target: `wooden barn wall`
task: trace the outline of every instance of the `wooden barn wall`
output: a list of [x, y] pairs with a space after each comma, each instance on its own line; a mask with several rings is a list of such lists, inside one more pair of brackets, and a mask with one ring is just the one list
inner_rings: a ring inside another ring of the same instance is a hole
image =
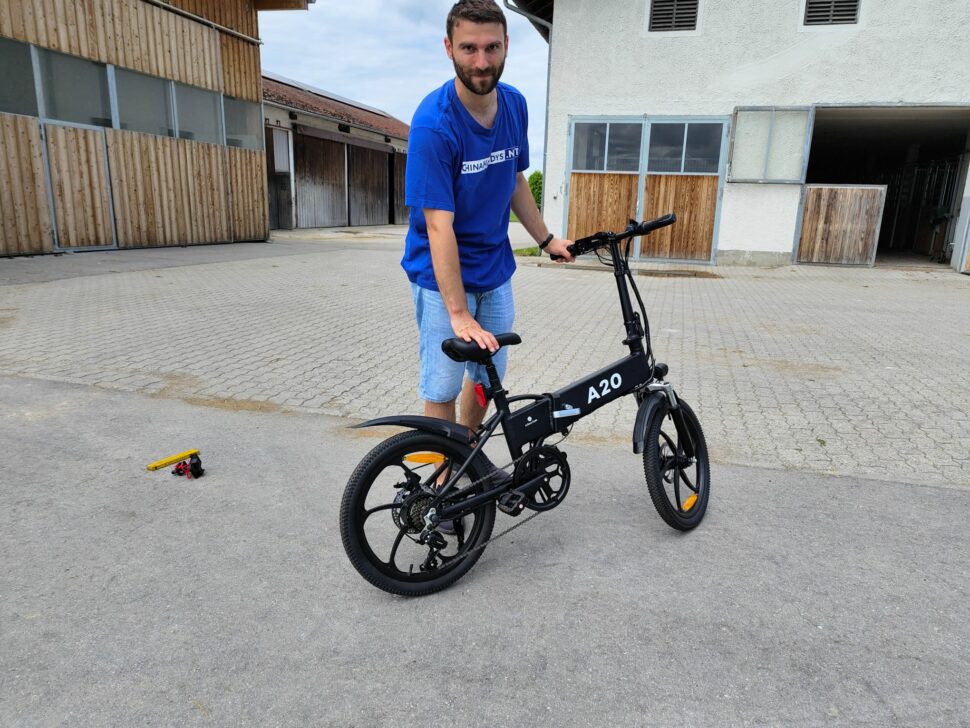
[[171, 5], [204, 18], [253, 38], [258, 37], [258, 26], [257, 13], [252, 0], [168, 0]]
[[393, 188], [392, 193], [394, 205], [394, 224], [407, 224], [409, 221], [409, 209], [405, 203], [405, 175], [407, 158], [407, 154], [395, 153], [393, 156]]
[[262, 98], [262, 85], [259, 46], [227, 34], [220, 33], [220, 39], [224, 93], [230, 96], [258, 103]]
[[104, 132], [78, 128], [46, 125], [47, 144], [59, 247], [64, 248], [106, 246], [114, 245], [110, 206]]
[[115, 210], [117, 219], [119, 247], [162, 246], [231, 240], [226, 148], [215, 145], [125, 131], [107, 131]]
[[269, 235], [266, 156], [263, 152], [237, 148], [227, 148], [227, 159], [231, 200], [230, 205], [230, 233], [234, 241], [245, 241], [266, 240]]
[[619, 231], [625, 228], [629, 219], [635, 216], [637, 208], [637, 198], [638, 176], [634, 174], [606, 173], [585, 173], [575, 172], [571, 174], [569, 210], [567, 227], [570, 240], [587, 236], [599, 231], [610, 230]]
[[306, 228], [341, 226], [348, 224], [347, 204], [345, 144], [297, 134], [294, 138], [294, 150], [296, 183], [297, 227]]
[[0, 34], [62, 52], [218, 91], [223, 87], [219, 32], [194, 21], [140, 0], [0, 0]]
[[0, 113], [0, 255], [50, 252], [53, 248], [53, 237], [45, 178], [40, 124], [35, 118]]
[[807, 185], [805, 189], [803, 221], [797, 262], [867, 265], [873, 265], [886, 198], [887, 186], [841, 186]]
[[711, 260], [717, 205], [719, 177], [712, 175], [647, 175], [642, 218], [653, 219], [672, 212], [676, 213], [678, 220], [675, 224], [652, 233], [641, 240], [641, 257], [693, 260]]
[[389, 224], [390, 204], [387, 153], [350, 145], [349, 150], [349, 205], [350, 225], [355, 226]]

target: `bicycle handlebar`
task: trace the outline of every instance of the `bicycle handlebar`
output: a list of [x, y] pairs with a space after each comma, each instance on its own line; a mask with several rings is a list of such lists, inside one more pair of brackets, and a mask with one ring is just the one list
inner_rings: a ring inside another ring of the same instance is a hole
[[[609, 244], [622, 241], [633, 237], [646, 235], [656, 230], [670, 225], [676, 222], [677, 218], [673, 212], [664, 216], [648, 221], [641, 222], [631, 221], [624, 232], [620, 233], [606, 232], [599, 232], [587, 237], [577, 240], [566, 249], [574, 256], [578, 256]], [[561, 256], [553, 256], [554, 259]]]

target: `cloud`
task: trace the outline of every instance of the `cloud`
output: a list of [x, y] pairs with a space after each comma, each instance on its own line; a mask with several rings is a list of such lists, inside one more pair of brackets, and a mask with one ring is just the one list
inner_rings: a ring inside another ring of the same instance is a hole
[[[444, 51], [445, 20], [453, 0], [354, 0], [350, 2], [317, 2], [308, 11], [261, 12], [259, 16], [263, 69], [381, 109], [408, 123], [422, 98], [454, 75], [452, 66]], [[529, 102], [531, 169], [541, 169], [543, 159], [548, 46], [527, 20], [507, 10], [511, 48], [503, 80], [519, 89]]]

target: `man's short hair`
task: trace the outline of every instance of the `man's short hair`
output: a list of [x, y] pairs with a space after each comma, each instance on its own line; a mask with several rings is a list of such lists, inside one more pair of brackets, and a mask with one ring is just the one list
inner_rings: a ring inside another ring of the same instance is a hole
[[454, 26], [459, 20], [463, 20], [476, 23], [500, 23], [503, 27], [503, 33], [507, 36], [507, 20], [502, 10], [494, 0], [458, 0], [451, 9], [447, 18], [447, 35], [450, 41], [452, 37]]

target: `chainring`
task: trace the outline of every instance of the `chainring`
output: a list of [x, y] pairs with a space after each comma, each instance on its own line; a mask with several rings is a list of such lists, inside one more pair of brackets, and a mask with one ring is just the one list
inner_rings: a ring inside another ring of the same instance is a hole
[[515, 484], [522, 484], [544, 473], [547, 481], [526, 498], [525, 507], [538, 512], [551, 510], [561, 503], [568, 491], [570, 483], [570, 471], [565, 453], [554, 446], [543, 445], [529, 450], [516, 465], [514, 473]]

